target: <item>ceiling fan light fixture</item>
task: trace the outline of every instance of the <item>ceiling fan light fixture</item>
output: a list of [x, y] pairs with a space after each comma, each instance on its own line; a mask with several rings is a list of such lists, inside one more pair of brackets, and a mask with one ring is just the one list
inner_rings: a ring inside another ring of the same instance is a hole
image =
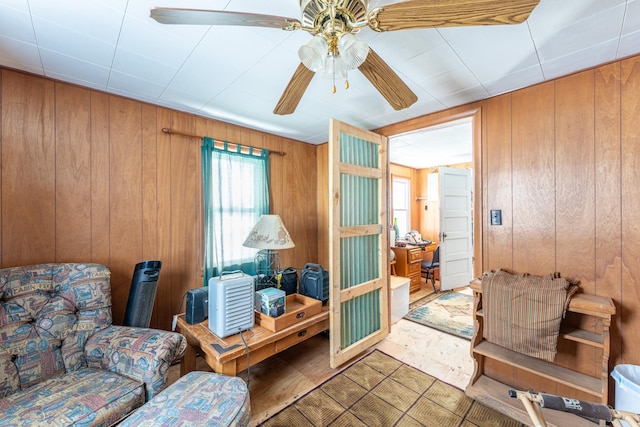
[[322, 71], [325, 66], [325, 61], [329, 48], [329, 47], [325, 39], [322, 35], [318, 34], [311, 39], [308, 43], [300, 47], [298, 51], [298, 55], [301, 62], [310, 70], [315, 72]]
[[343, 60], [345, 68], [349, 70], [358, 68], [366, 59], [369, 52], [369, 47], [367, 43], [356, 38], [353, 34], [345, 33], [340, 38], [338, 45], [338, 49]]
[[324, 63], [324, 67], [321, 74], [323, 78], [328, 79], [337, 79], [335, 78], [343, 79], [347, 79], [347, 69], [344, 62], [343, 58], [339, 55], [328, 55]]

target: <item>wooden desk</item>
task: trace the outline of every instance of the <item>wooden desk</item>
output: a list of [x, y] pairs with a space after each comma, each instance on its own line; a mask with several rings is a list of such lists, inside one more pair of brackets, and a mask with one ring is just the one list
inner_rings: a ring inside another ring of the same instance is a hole
[[[187, 341], [187, 348], [181, 362], [180, 375], [182, 376], [194, 370], [196, 366], [196, 356], [198, 352], [202, 355], [209, 366], [217, 373], [233, 376], [247, 368], [246, 348], [239, 333], [225, 338], [217, 337], [208, 327], [208, 321], [193, 325], [188, 324], [182, 314], [178, 319], [177, 326], [177, 331], [184, 335]], [[278, 332], [273, 332], [261, 326], [255, 326], [249, 330], [241, 332], [249, 349], [250, 363], [255, 364], [272, 356], [319, 333], [329, 329], [329, 309], [327, 305], [322, 312]]]
[[396, 264], [395, 271], [398, 276], [406, 277], [410, 279], [410, 293], [419, 290], [421, 286], [421, 271], [422, 251], [419, 246], [406, 246], [404, 247], [394, 247], [392, 248], [396, 256]]
[[429, 253], [433, 253], [437, 247], [439, 243], [433, 242], [430, 244], [425, 246], [423, 250], [424, 252]]

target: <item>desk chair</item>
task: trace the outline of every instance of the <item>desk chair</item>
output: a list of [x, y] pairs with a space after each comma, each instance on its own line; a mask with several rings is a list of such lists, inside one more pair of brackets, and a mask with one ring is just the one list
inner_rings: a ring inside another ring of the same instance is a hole
[[434, 293], [438, 293], [437, 292], [435, 285], [434, 273], [436, 269], [439, 269], [439, 246], [437, 246], [433, 254], [433, 257], [431, 261], [427, 261], [423, 260], [421, 263], [421, 272], [424, 276], [427, 282], [431, 280], [434, 291]]

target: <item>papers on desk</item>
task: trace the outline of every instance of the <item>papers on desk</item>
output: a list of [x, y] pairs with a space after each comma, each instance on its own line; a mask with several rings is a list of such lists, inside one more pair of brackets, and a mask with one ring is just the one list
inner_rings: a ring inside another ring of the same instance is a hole
[[426, 247], [432, 244], [432, 241], [426, 240], [422, 240], [424, 241], [416, 242], [406, 242], [407, 245], [412, 246], [417, 246], [421, 247], [422, 250], [425, 250]]
[[421, 235], [417, 230], [411, 230], [405, 235], [406, 244], [414, 246], [419, 246], [423, 250], [425, 250], [425, 247], [432, 244], [432, 241], [428, 240], [424, 240]]

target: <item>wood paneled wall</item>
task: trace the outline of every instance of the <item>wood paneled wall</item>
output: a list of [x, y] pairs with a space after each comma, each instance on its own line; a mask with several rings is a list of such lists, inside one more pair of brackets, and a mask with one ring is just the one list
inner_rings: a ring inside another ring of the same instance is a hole
[[49, 262], [95, 262], [107, 265], [112, 270], [113, 311], [115, 323], [122, 323], [135, 263], [156, 258], [163, 262], [151, 327], [170, 329], [172, 315], [184, 309], [183, 296], [188, 289], [202, 286], [202, 201], [200, 139], [162, 133], [162, 128], [286, 152], [286, 156], [271, 155], [271, 212], [280, 214], [297, 247], [280, 252], [282, 264], [302, 268], [306, 262], [317, 262], [316, 146], [91, 90], [9, 70], [0, 71], [0, 208], [0, 267]]
[[[640, 127], [636, 125], [640, 112], [640, 57], [636, 56], [476, 103], [385, 127], [377, 131], [389, 136], [429, 126], [435, 123], [455, 119], [466, 112], [479, 109], [481, 120], [476, 130], [480, 137], [475, 145], [475, 170], [479, 164], [481, 172], [477, 174], [476, 196], [481, 202], [478, 214], [481, 230], [481, 256], [476, 258], [483, 270], [506, 268], [533, 274], [560, 272], [563, 277], [580, 280], [582, 292], [612, 297], [618, 311], [611, 332], [610, 370], [619, 363], [640, 364], [640, 344], [636, 332], [640, 327], [640, 189]], [[585, 372], [598, 372], [597, 356], [578, 351], [574, 357], [559, 362]], [[503, 223], [500, 227], [488, 224], [489, 209], [502, 209]], [[514, 379], [512, 371], [503, 372], [506, 378]], [[531, 379], [520, 377], [520, 381], [527, 382]], [[536, 388], [535, 382], [526, 387]]]
[[318, 237], [317, 242], [318, 264], [322, 265], [325, 269], [329, 269], [329, 227], [328, 222], [330, 199], [329, 189], [328, 152], [328, 142], [317, 147], [317, 160], [318, 188], [317, 200], [318, 212]]
[[[640, 128], [631, 125], [640, 112], [640, 58], [635, 57], [489, 100], [486, 104], [486, 139], [483, 144], [488, 179], [484, 184], [487, 200], [484, 215], [491, 209], [503, 209], [503, 227], [490, 226], [485, 222], [486, 234], [484, 268], [489, 269], [503, 267], [539, 274], [557, 271], [566, 277], [580, 280], [582, 290], [587, 293], [613, 297], [618, 311], [612, 333], [612, 365], [620, 363], [640, 364], [640, 346], [634, 332], [640, 327], [639, 305], [640, 299], [638, 257], [640, 241], [640, 228], [636, 225], [640, 210], [638, 159], [640, 159]], [[591, 364], [588, 359], [578, 364]]]

